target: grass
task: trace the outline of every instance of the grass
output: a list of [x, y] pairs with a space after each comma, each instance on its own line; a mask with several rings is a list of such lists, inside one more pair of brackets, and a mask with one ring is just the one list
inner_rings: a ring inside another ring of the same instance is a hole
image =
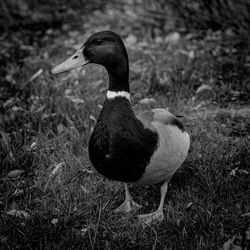
[[[159, 185], [151, 187], [131, 187], [132, 196], [143, 206], [142, 210], [128, 215], [117, 215], [112, 212], [124, 200], [123, 185], [103, 178], [92, 167], [87, 156], [87, 142], [100, 110], [97, 104], [102, 104], [105, 96], [107, 77], [105, 72], [101, 67], [93, 65], [53, 79], [49, 73], [50, 68], [71, 54], [84, 38], [78, 30], [67, 30], [63, 33], [53, 29], [44, 35], [41, 46], [41, 38], [34, 36], [31, 48], [22, 47], [23, 53], [16, 53], [16, 47], [9, 46], [8, 53], [18, 56], [17, 60], [7, 62], [3, 70], [5, 74], [1, 106], [2, 113], [0, 127], [1, 136], [0, 205], [1, 212], [0, 235], [1, 249], [219, 249], [227, 239], [231, 237], [235, 230], [241, 230], [250, 220], [245, 214], [249, 213], [250, 203], [249, 173], [250, 151], [249, 135], [250, 119], [247, 98], [243, 102], [232, 90], [238, 90], [236, 84], [231, 86], [225, 80], [219, 80], [219, 73], [224, 73], [216, 71], [217, 57], [211, 56], [217, 45], [213, 40], [188, 40], [184, 36], [174, 44], [170, 46], [148, 42], [145, 47], [128, 46], [131, 70], [132, 103], [140, 108], [151, 107], [167, 107], [176, 114], [184, 114], [183, 123], [191, 135], [192, 144], [186, 161], [174, 177], [165, 202], [164, 211], [166, 218], [162, 224], [144, 227], [138, 223], [137, 214], [149, 212], [157, 208], [160, 196]], [[210, 85], [211, 91], [200, 94], [195, 91], [202, 84]], [[144, 105], [139, 102], [146, 97], [153, 97], [155, 102]], [[35, 79], [28, 81], [40, 69], [44, 70]], [[11, 171], [17, 169], [24, 171], [11, 176]], [[190, 51], [194, 51], [196, 57], [190, 56]], [[119, 26], [111, 28], [119, 31]]]

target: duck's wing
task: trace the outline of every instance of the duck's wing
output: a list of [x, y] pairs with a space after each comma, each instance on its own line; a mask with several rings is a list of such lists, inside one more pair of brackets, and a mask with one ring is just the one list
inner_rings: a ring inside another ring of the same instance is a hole
[[157, 109], [148, 110], [138, 114], [137, 118], [143, 123], [144, 127], [148, 128], [154, 131], [158, 134], [158, 146], [153, 155], [151, 156], [150, 163], [147, 167], [145, 172], [141, 179], [137, 182], [140, 184], [152, 184], [163, 181], [171, 179], [176, 170], [180, 167], [182, 163], [185, 159], [190, 145], [190, 138], [188, 134], [185, 130], [181, 122], [172, 114], [168, 111], [164, 109], [157, 108]]
[[155, 130], [154, 125], [153, 127], [153, 122], [157, 122], [160, 123], [164, 125], [168, 125], [177, 126], [181, 131], [185, 131], [184, 128], [183, 124], [178, 120], [176, 116], [175, 116], [167, 110], [166, 109], [158, 108], [154, 108], [156, 109], [147, 110], [137, 114], [137, 118], [144, 124], [144, 126], [149, 128], [153, 130]]

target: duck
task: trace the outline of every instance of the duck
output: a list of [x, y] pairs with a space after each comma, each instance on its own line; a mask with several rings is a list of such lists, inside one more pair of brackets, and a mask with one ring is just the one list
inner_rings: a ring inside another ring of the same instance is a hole
[[75, 53], [69, 58], [52, 69], [51, 73], [55, 75], [69, 71], [78, 67], [82, 67], [92, 63], [101, 65], [106, 69], [109, 80], [105, 99], [95, 126], [89, 140], [88, 147], [89, 158], [94, 168], [102, 175], [111, 180], [124, 183], [125, 195], [125, 200], [114, 212], [127, 213], [142, 207], [133, 200], [129, 190], [129, 185], [142, 186], [148, 185], [161, 184], [160, 193], [160, 201], [157, 211], [139, 215], [139, 220], [145, 224], [149, 224], [164, 221], [164, 216], [163, 207], [169, 184], [172, 177], [186, 159], [190, 145], [190, 136], [179, 119], [167, 110], [162, 108], [147, 109], [137, 114], [133, 111], [130, 94], [129, 73], [129, 61], [127, 51], [123, 42], [119, 35], [111, 31], [101, 31], [91, 35]]

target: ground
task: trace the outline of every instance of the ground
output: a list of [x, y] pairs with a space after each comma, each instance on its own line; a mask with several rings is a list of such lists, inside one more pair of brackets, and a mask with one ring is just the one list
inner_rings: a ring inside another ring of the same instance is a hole
[[[225, 55], [224, 46], [219, 43], [222, 34], [206, 33], [201, 40], [193, 34], [177, 30], [164, 37], [159, 36], [154, 39], [141, 38], [140, 32], [123, 29], [124, 23], [116, 23], [117, 18], [121, 13], [108, 11], [104, 14], [97, 11], [74, 24], [65, 23], [62, 27], [46, 29], [45, 33], [30, 33], [26, 31], [11, 33], [4, 36], [2, 55], [6, 58], [2, 71], [5, 75], [1, 89], [1, 116], [0, 120], [1, 148], [0, 204], [1, 214], [0, 233], [1, 249], [220, 249], [236, 230], [242, 230], [250, 220], [249, 214], [250, 210], [250, 115], [248, 86], [239, 86], [235, 76], [230, 76], [233, 83], [229, 84], [224, 69], [218, 68], [218, 58], [221, 54]], [[145, 227], [139, 223], [137, 215], [155, 210], [160, 202], [159, 186], [141, 187], [131, 187], [131, 192], [135, 200], [143, 206], [142, 210], [126, 215], [112, 213], [114, 209], [121, 204], [124, 198], [123, 185], [104, 178], [94, 170], [88, 158], [87, 143], [94, 126], [104, 99], [108, 80], [105, 70], [97, 65], [90, 65], [56, 77], [50, 75], [51, 68], [64, 60], [80, 47], [85, 39], [93, 32], [110, 28], [121, 35], [128, 49], [130, 62], [131, 98], [135, 109], [154, 107], [166, 108], [175, 114], [182, 116], [181, 120], [191, 137], [191, 147], [186, 160], [171, 182], [164, 206], [165, 219], [162, 223]]]

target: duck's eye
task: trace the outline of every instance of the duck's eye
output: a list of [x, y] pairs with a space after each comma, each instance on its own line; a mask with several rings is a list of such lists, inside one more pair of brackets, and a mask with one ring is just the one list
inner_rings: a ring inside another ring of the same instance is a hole
[[95, 42], [96, 45], [101, 45], [103, 42], [104, 41], [100, 39], [96, 39]]

